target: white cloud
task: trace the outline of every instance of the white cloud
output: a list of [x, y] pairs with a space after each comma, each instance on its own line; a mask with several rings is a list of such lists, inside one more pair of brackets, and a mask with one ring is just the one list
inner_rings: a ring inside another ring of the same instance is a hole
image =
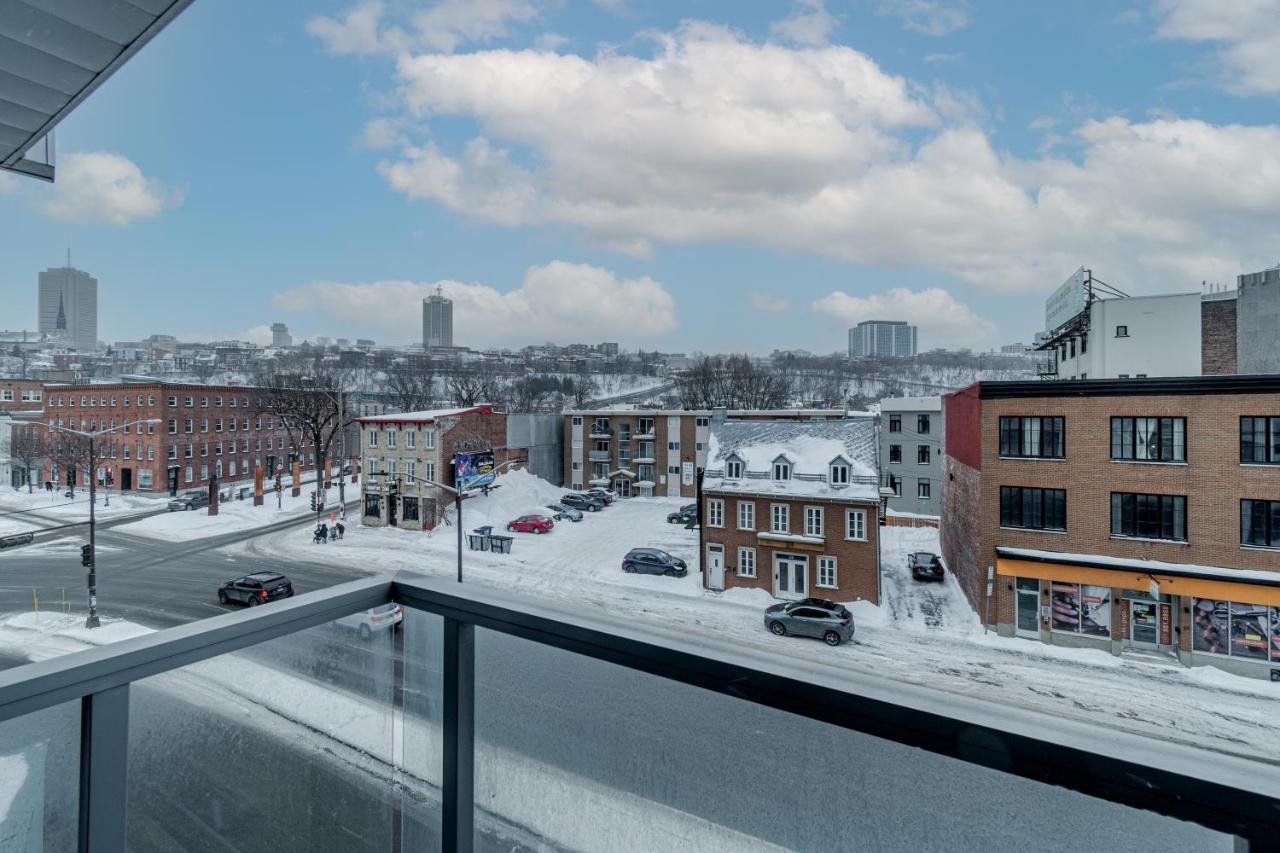
[[370, 149], [388, 149], [408, 144], [408, 139], [404, 132], [404, 120], [393, 117], [377, 117], [367, 121], [364, 125], [359, 140], [361, 146]]
[[561, 34], [553, 32], [547, 32], [539, 35], [535, 40], [535, 47], [540, 50], [547, 51], [557, 51], [571, 42], [570, 38]]
[[877, 10], [879, 14], [900, 19], [906, 28], [931, 36], [944, 36], [968, 25], [967, 4], [962, 0], [879, 0]]
[[324, 16], [314, 16], [306, 24], [307, 32], [323, 41], [328, 51], [340, 55], [369, 55], [381, 52], [387, 47], [380, 30], [385, 8], [384, 3], [370, 0], [354, 6], [337, 19]]
[[1153, 10], [1161, 20], [1156, 35], [1166, 38], [1219, 44], [1217, 58], [1223, 68], [1225, 87], [1232, 92], [1249, 95], [1280, 93], [1280, 0], [1157, 0]]
[[183, 192], [146, 177], [137, 165], [122, 155], [106, 152], [69, 153], [59, 159], [56, 182], [43, 193], [37, 202], [38, 209], [50, 217], [65, 221], [126, 226], [138, 220], [156, 216], [166, 208], [179, 205], [183, 199]]
[[820, 46], [826, 44], [829, 36], [837, 24], [837, 19], [825, 8], [825, 0], [795, 0], [795, 10], [791, 16], [771, 23], [771, 32], [779, 38], [796, 44], [810, 46]]
[[451, 52], [462, 41], [483, 42], [508, 35], [508, 23], [522, 23], [535, 19], [540, 11], [532, 0], [442, 0], [434, 6], [413, 15], [413, 22], [420, 39], [426, 46]]
[[528, 342], [531, 329], [536, 329], [540, 339], [575, 341], [589, 333], [602, 338], [637, 342], [658, 339], [677, 328], [675, 300], [663, 285], [647, 277], [621, 279], [609, 270], [584, 264], [554, 261], [527, 269], [519, 289], [503, 292], [487, 285], [444, 280], [439, 282], [383, 281], [363, 283], [313, 282], [277, 295], [270, 302], [274, 307], [294, 311], [316, 310], [343, 321], [355, 316], [381, 324], [379, 332], [392, 341], [413, 342], [421, 339], [421, 300], [439, 286], [454, 303], [454, 341], [470, 346], [521, 345]]
[[961, 52], [950, 53], [938, 52], [926, 54], [923, 58], [924, 62], [930, 64], [938, 64], [959, 62], [963, 62], [965, 58], [965, 54]]
[[785, 299], [762, 293], [752, 293], [749, 297], [749, 303], [753, 309], [768, 313], [780, 313], [790, 310], [791, 306], [791, 302]]
[[422, 9], [400, 4], [390, 8], [379, 0], [366, 0], [347, 10], [338, 17], [314, 16], [306, 24], [307, 32], [322, 41], [329, 52], [340, 55], [400, 54], [415, 47], [449, 52], [466, 42], [482, 43], [508, 36], [511, 24], [528, 23], [540, 15], [539, 3], [532, 0], [441, 0]]
[[977, 315], [971, 308], [955, 299], [949, 292], [940, 288], [931, 288], [915, 291], [904, 288], [894, 288], [882, 293], [856, 297], [842, 291], [835, 291], [813, 303], [811, 309], [848, 327], [865, 320], [904, 320], [919, 327], [921, 349], [968, 347], [982, 348], [996, 342], [998, 329], [994, 323]]

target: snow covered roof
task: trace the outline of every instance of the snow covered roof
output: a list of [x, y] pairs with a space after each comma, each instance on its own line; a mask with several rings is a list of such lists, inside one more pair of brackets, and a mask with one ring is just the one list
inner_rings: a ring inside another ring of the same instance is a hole
[[493, 412], [492, 406], [485, 404], [475, 406], [458, 408], [430, 410], [363, 417], [355, 420], [359, 423], [432, 423], [441, 418], [451, 417], [474, 413], [481, 414], [489, 414]]
[[[837, 498], [848, 500], [879, 500], [874, 417], [856, 416], [833, 421], [730, 421], [711, 428], [703, 488], [748, 493]], [[828, 482], [832, 462], [849, 465], [849, 484]], [[783, 456], [792, 466], [789, 479], [773, 480], [773, 462]], [[726, 477], [726, 461], [741, 461], [744, 476], [731, 479]]]

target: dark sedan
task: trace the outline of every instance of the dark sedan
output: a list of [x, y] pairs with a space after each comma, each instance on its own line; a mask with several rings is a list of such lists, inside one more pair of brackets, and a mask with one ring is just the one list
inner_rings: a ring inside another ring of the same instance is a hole
[[916, 552], [908, 555], [908, 564], [914, 580], [943, 581], [945, 572], [941, 559], [938, 555], [928, 552]]
[[604, 508], [605, 504], [603, 500], [591, 495], [575, 493], [570, 493], [564, 495], [559, 502], [565, 506], [583, 511], [590, 512], [596, 512]]
[[764, 625], [776, 636], [804, 636], [822, 639], [830, 646], [836, 646], [852, 638], [854, 631], [852, 616], [848, 609], [842, 605], [825, 599], [808, 598], [798, 601], [775, 604], [766, 609], [764, 616]]
[[293, 596], [294, 592], [291, 582], [286, 576], [277, 573], [259, 572], [236, 578], [225, 583], [218, 589], [218, 601], [224, 605], [234, 601], [249, 606], [254, 606], [276, 600]]
[[654, 548], [633, 548], [624, 558], [622, 565], [623, 571], [627, 573], [654, 574], [675, 577], [685, 577], [688, 573], [688, 568], [684, 560], [675, 557], [664, 551]]

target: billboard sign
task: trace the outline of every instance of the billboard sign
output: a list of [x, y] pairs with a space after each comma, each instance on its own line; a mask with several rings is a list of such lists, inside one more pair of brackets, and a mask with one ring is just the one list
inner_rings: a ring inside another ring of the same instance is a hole
[[492, 484], [496, 478], [493, 451], [489, 450], [484, 450], [456, 454], [454, 458], [455, 472], [455, 486], [460, 490], [466, 490]]
[[1051, 331], [1061, 326], [1074, 317], [1084, 311], [1086, 294], [1085, 284], [1086, 272], [1082, 266], [1046, 299], [1045, 306], [1045, 330]]

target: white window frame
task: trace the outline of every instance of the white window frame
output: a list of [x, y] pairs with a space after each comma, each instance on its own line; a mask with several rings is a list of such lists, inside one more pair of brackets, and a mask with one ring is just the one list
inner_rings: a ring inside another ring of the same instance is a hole
[[[837, 560], [835, 556], [822, 555], [817, 558], [817, 565], [816, 586], [822, 588], [838, 588], [837, 565]], [[829, 578], [825, 576], [829, 573]]]
[[[824, 509], [820, 506], [805, 506], [804, 511], [804, 534], [808, 536], [816, 536], [820, 537], [824, 535]], [[813, 523], [816, 519], [816, 525]]]
[[735, 480], [742, 479], [744, 470], [744, 463], [739, 459], [733, 458], [726, 461], [725, 470], [725, 478]]
[[792, 465], [789, 461], [783, 460], [777, 460], [772, 463], [772, 479], [777, 482], [790, 481], [792, 476]]
[[386, 444], [387, 448], [392, 449], [396, 448], [396, 431], [393, 426], [387, 430], [386, 436], [387, 440]]
[[376, 429], [371, 429], [368, 434], [369, 438], [367, 446], [371, 448], [375, 448], [378, 447], [377, 434], [378, 434]]
[[740, 577], [749, 578], [757, 578], [757, 556], [755, 547], [738, 547], [738, 553], [737, 572]]
[[435, 430], [431, 427], [427, 427], [424, 431], [424, 448], [430, 450], [435, 448]]
[[416, 449], [416, 429], [408, 429], [405, 434], [405, 447], [408, 449]]
[[828, 480], [830, 485], [848, 485], [850, 482], [850, 466], [843, 462], [835, 462], [830, 465]]
[[718, 499], [708, 499], [707, 504], [707, 527], [724, 528], [724, 500]]
[[790, 532], [789, 519], [789, 504], [771, 503], [770, 524], [770, 530], [774, 533], [781, 533], [785, 534]]
[[866, 522], [866, 510], [860, 509], [846, 509], [846, 535], [845, 537], [847, 541], [867, 541]]
[[738, 514], [737, 515], [738, 520], [737, 529], [755, 531], [755, 501], [739, 500], [737, 503]]
[[[923, 501], [927, 501], [932, 499], [931, 489], [932, 483], [930, 479], [926, 478], [917, 479], [917, 500]], [[927, 489], [930, 494], [921, 494], [921, 489]]]

